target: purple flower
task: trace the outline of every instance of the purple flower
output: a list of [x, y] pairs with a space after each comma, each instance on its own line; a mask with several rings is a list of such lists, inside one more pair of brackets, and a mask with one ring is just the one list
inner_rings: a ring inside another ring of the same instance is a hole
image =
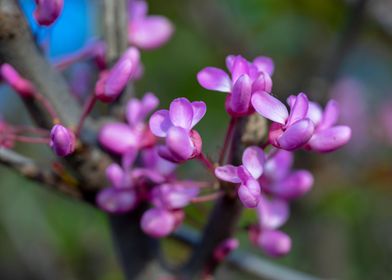
[[200, 101], [191, 102], [185, 98], [177, 98], [171, 102], [169, 110], [160, 110], [154, 113], [150, 119], [149, 125], [152, 132], [155, 136], [166, 138], [166, 145], [161, 147], [160, 146], [159, 155], [168, 160], [175, 162], [182, 162], [199, 156], [201, 152], [202, 140], [199, 134], [195, 130], [191, 129], [202, 119], [206, 112], [206, 106], [204, 102]]
[[96, 198], [97, 205], [106, 212], [113, 213], [125, 213], [135, 208], [139, 201], [137, 193], [135, 189], [134, 175], [133, 172], [132, 167], [137, 155], [137, 149], [131, 149], [122, 157], [122, 167], [115, 163], [108, 166], [106, 170], [106, 176], [110, 184], [110, 187], [104, 189], [99, 192]]
[[259, 234], [257, 239], [255, 240], [257, 245], [262, 249], [263, 249], [265, 253], [272, 257], [280, 257], [284, 256], [290, 252], [291, 248], [291, 238], [285, 233], [279, 230], [263, 229]]
[[69, 129], [61, 125], [57, 124], [51, 129], [50, 138], [51, 138], [50, 145], [51, 149], [55, 152], [55, 154], [61, 157], [67, 156], [68, 155], [74, 152], [76, 142], [74, 133]]
[[140, 100], [133, 98], [128, 102], [125, 113], [128, 124], [122, 123], [109, 123], [104, 125], [101, 129], [99, 135], [99, 141], [102, 146], [112, 152], [118, 154], [123, 154], [131, 148], [136, 148], [140, 149], [152, 146], [156, 141], [155, 136], [151, 134], [148, 126], [144, 123], [145, 119], [150, 112], [158, 106], [159, 102], [158, 98], [152, 93], [146, 93], [142, 99]]
[[240, 199], [245, 206], [249, 208], [253, 208], [257, 206], [259, 202], [261, 193], [260, 186], [259, 182], [257, 181], [263, 173], [264, 165], [265, 158], [263, 150], [255, 146], [247, 148], [244, 152], [242, 159], [243, 165], [236, 167], [231, 165], [227, 165], [219, 167], [215, 169], [215, 175], [221, 180], [233, 183], [240, 183], [238, 190], [238, 195]]
[[59, 16], [63, 8], [63, 0], [35, 0], [36, 4], [36, 9], [34, 12], [34, 17], [38, 23], [38, 24], [42, 25], [47, 26], [51, 25]]
[[271, 125], [269, 133], [269, 140], [272, 145], [279, 148], [291, 151], [299, 148], [305, 145], [313, 135], [314, 129], [314, 125], [311, 119], [307, 116], [309, 104], [307, 96], [303, 93], [298, 94], [298, 95], [293, 102], [289, 102], [290, 108], [290, 115], [285, 105], [280, 101], [268, 93], [263, 91], [258, 91], [252, 97], [252, 103], [255, 109], [259, 114], [273, 122]]
[[139, 70], [140, 66], [140, 54], [137, 48], [131, 47], [123, 54], [114, 66], [110, 70], [102, 72], [99, 79], [96, 84], [95, 91], [96, 97], [103, 102], [110, 103], [117, 99], [124, 89], [128, 83], [134, 76]]
[[251, 114], [255, 111], [251, 105], [251, 97], [254, 92], [259, 91], [265, 91], [270, 92], [272, 88], [272, 81], [269, 75], [272, 75], [274, 66], [272, 59], [265, 57], [258, 57], [251, 63], [239, 55], [237, 56], [230, 55], [226, 59], [226, 65], [231, 74], [231, 78], [226, 72], [218, 68], [212, 67], [206, 67], [197, 74], [197, 79], [200, 85], [206, 89], [211, 90], [229, 93], [227, 97], [225, 106], [228, 113], [234, 117], [242, 116]]
[[129, 5], [129, 10], [128, 37], [129, 43], [139, 48], [148, 50], [157, 48], [162, 46], [169, 40], [173, 33], [173, 27], [170, 21], [166, 18], [162, 16], [147, 16], [148, 6], [145, 0], [129, 0], [128, 7]]
[[161, 208], [172, 210], [183, 208], [189, 204], [193, 198], [197, 197], [199, 190], [198, 186], [190, 181], [183, 182], [179, 181], [175, 181], [177, 182], [163, 184], [155, 187], [152, 191], [151, 197], [152, 202], [156, 207]]
[[259, 219], [259, 224], [262, 229], [276, 229], [280, 227], [288, 220], [289, 216], [289, 209], [288, 204], [285, 200], [277, 198], [268, 198], [264, 195], [260, 195], [260, 203], [258, 204], [257, 211]]
[[315, 102], [309, 108], [308, 117], [314, 122], [315, 126], [315, 130], [313, 135], [310, 139], [306, 146], [307, 149], [323, 153], [327, 152], [331, 152], [336, 150], [346, 144], [350, 140], [351, 136], [351, 128], [347, 126], [342, 125], [338, 126], [335, 125], [338, 119], [339, 115], [339, 108], [338, 103], [334, 100], [330, 100], [327, 104], [323, 113], [321, 109]]
[[183, 217], [183, 211], [170, 211], [165, 209], [159, 208], [151, 208], [144, 213], [141, 220], [141, 227], [144, 232], [153, 237], [160, 238], [168, 235], [175, 230], [178, 225], [182, 221]]
[[31, 82], [27, 80], [20, 76], [20, 75], [15, 69], [15, 68], [8, 64], [2, 64], [0, 67], [0, 71], [1, 77], [6, 83], [22, 97], [32, 97], [36, 91], [34, 87]]
[[312, 188], [314, 180], [312, 174], [306, 170], [292, 170], [293, 158], [292, 153], [284, 150], [279, 150], [273, 157], [267, 159], [264, 168], [264, 172], [260, 180], [264, 187], [265, 191], [277, 197], [287, 200], [291, 200], [296, 199], [302, 196]]

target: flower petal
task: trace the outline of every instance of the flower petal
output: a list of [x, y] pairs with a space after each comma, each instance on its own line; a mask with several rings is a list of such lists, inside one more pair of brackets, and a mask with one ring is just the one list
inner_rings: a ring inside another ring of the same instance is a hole
[[170, 119], [169, 112], [168, 110], [159, 110], [152, 115], [149, 121], [149, 126], [151, 130], [151, 131], [155, 136], [162, 137], [166, 137], [168, 131], [173, 125]]
[[291, 200], [296, 199], [302, 196], [306, 193], [312, 188], [314, 180], [312, 175], [309, 171], [305, 170], [299, 170], [293, 172], [283, 180], [275, 184], [270, 190], [276, 195], [287, 200]]
[[309, 102], [307, 97], [304, 93], [300, 93], [296, 98], [294, 103], [291, 109], [289, 117], [288, 117], [286, 125], [289, 126], [298, 121], [306, 117], [308, 109], [308, 106]]
[[350, 140], [351, 136], [351, 131], [350, 127], [346, 126], [335, 126], [328, 129], [323, 130], [318, 132], [313, 135], [308, 144], [312, 150], [319, 152], [331, 152], [343, 146]]
[[124, 170], [128, 171], [127, 170], [131, 169], [135, 161], [138, 154], [138, 149], [134, 148], [136, 147], [132, 147], [129, 149], [123, 154], [122, 159], [122, 165], [124, 169]]
[[207, 110], [206, 105], [203, 101], [195, 101], [190, 104], [192, 104], [193, 112], [193, 117], [191, 127], [192, 128], [203, 118]]
[[127, 125], [123, 123], [111, 123], [103, 126], [99, 133], [99, 141], [102, 146], [112, 152], [119, 154], [123, 154], [132, 147], [137, 147], [140, 139], [136, 133]]
[[141, 219], [141, 227], [144, 232], [151, 236], [158, 238], [163, 237], [170, 234], [175, 228], [176, 219], [173, 214], [169, 211], [163, 209], [155, 208], [151, 208], [144, 213]]
[[252, 146], [247, 148], [246, 148], [243, 154], [242, 161], [244, 166], [249, 172], [253, 177], [255, 179], [257, 179], [262, 175], [264, 167], [265, 157], [264, 153], [262, 149], [256, 146]]
[[190, 131], [191, 127], [193, 118], [193, 108], [191, 103], [188, 99], [184, 98], [176, 98], [171, 102], [169, 112], [171, 121], [175, 126], [183, 128]]
[[181, 160], [187, 160], [191, 158], [194, 153], [195, 149], [188, 131], [186, 129], [178, 127], [173, 127], [168, 131], [168, 136], [166, 140], [166, 144], [169, 149], [174, 155], [176, 157]]
[[240, 183], [241, 181], [239, 177], [238, 178], [237, 169], [239, 168], [232, 165], [226, 165], [218, 167], [215, 170], [215, 176], [221, 180], [233, 183]]
[[272, 80], [270, 76], [265, 72], [263, 72], [258, 75], [257, 79], [253, 82], [252, 87], [252, 92], [263, 91], [270, 93], [271, 93], [272, 89]]
[[321, 106], [318, 103], [314, 102], [309, 102], [307, 117], [312, 120], [316, 127], [319, 124], [322, 119], [323, 113]]
[[147, 115], [148, 114], [154, 109], [158, 106], [159, 102], [158, 98], [153, 94], [151, 93], [146, 93], [142, 99], [143, 100], [139, 100], [135, 98], [132, 98], [128, 101], [126, 109], [126, 118], [129, 124], [133, 125], [137, 125], [139, 123], [143, 122]]
[[306, 144], [312, 136], [314, 131], [314, 123], [309, 119], [308, 118], [298, 121], [288, 128], [277, 140], [280, 148], [290, 151], [296, 150]]
[[245, 184], [241, 184], [239, 188], [238, 189], [238, 194], [239, 198], [246, 208], [253, 208], [257, 207], [258, 203], [259, 203], [260, 197], [261, 192], [259, 183], [255, 180], [253, 179], [249, 179]]
[[256, 111], [264, 117], [268, 119], [281, 124], [285, 124], [288, 117], [288, 112], [286, 106], [279, 100], [266, 92], [260, 91], [254, 93], [252, 97], [252, 104]]
[[163, 184], [159, 186], [154, 188], [152, 192], [152, 200], [153, 204], [157, 207], [168, 209], [179, 209], [184, 207], [188, 205], [194, 197], [196, 197], [199, 193], [199, 188], [195, 187], [182, 186], [180, 182], [169, 184]]
[[112, 163], [107, 167], [105, 172], [108, 179], [112, 186], [113, 187], [117, 188], [121, 188], [123, 178], [124, 174], [123, 170], [118, 164], [114, 163]]
[[131, 20], [129, 26], [128, 39], [131, 44], [142, 49], [149, 50], [161, 47], [163, 45], [169, 40], [173, 33], [174, 28], [171, 22], [166, 18], [162, 16], [148, 16], [141, 19], [135, 20]]
[[244, 75], [240, 76], [235, 83], [233, 87], [231, 98], [231, 103], [230, 105], [233, 112], [238, 113], [244, 113], [248, 111], [250, 106], [252, 85], [251, 81], [248, 75]]
[[223, 92], [230, 92], [231, 90], [231, 81], [229, 75], [221, 69], [213, 67], [206, 67], [197, 74], [197, 79], [200, 85], [206, 89], [211, 90]]
[[289, 209], [288, 204], [285, 200], [274, 198], [276, 199], [268, 199], [262, 195], [260, 199], [260, 203], [258, 205], [257, 211], [259, 216], [260, 224], [262, 228], [271, 229], [276, 229], [280, 227], [288, 220], [289, 216]]
[[319, 130], [323, 130], [331, 127], [336, 124], [337, 121], [339, 116], [339, 103], [334, 100], [330, 100], [327, 104], [324, 111], [322, 119], [317, 128]]
[[111, 213], [124, 213], [129, 211], [135, 208], [138, 202], [137, 197], [133, 190], [127, 189], [110, 188], [106, 188], [98, 193], [96, 201], [98, 206], [105, 211]]
[[262, 230], [259, 237], [257, 242], [260, 247], [269, 255], [273, 257], [281, 257], [289, 253], [291, 249], [291, 240], [289, 236], [282, 231], [274, 230]]
[[231, 68], [232, 80], [233, 84], [238, 80], [240, 76], [245, 75], [243, 74], [249, 75], [249, 62], [244, 58], [240, 55], [239, 55], [234, 58], [232, 69]]
[[260, 56], [258, 57], [257, 57], [253, 60], [253, 64], [256, 66], [259, 71], [262, 71], [268, 73], [271, 77], [274, 71], [274, 64], [273, 60], [270, 57]]

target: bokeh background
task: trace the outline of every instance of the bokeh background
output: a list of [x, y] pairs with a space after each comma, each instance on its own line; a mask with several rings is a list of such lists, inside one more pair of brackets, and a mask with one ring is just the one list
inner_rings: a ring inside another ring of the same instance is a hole
[[[161, 106], [165, 108], [174, 97], [185, 96], [192, 100], [202, 99], [208, 104], [208, 113], [199, 126], [207, 154], [215, 159], [228, 121], [223, 107], [224, 95], [202, 89], [197, 83], [195, 74], [205, 66], [224, 67], [224, 57], [229, 54], [242, 54], [250, 59], [258, 55], [272, 56], [277, 66], [274, 75], [274, 94], [282, 98], [304, 90], [312, 99], [323, 102], [332, 97], [341, 102], [342, 122], [353, 127], [353, 139], [347, 147], [331, 155], [299, 153], [296, 158], [296, 167], [312, 169], [316, 178], [313, 191], [293, 205], [291, 218], [284, 228], [293, 238], [293, 252], [276, 263], [323, 278], [334, 279], [389, 279], [392, 274], [392, 23], [392, 4], [389, 0], [355, 1], [331, 0], [327, 1], [303, 0], [291, 1], [273, 0], [167, 0], [163, 1], [149, 1], [151, 13], [165, 15], [174, 23], [176, 30], [172, 40], [161, 49], [142, 54], [146, 75], [135, 85], [137, 96], [151, 90], [161, 98]], [[105, 215], [96, 210], [47, 191], [0, 166], [0, 279], [90, 279], [109, 280], [122, 279], [120, 269], [116, 262]], [[48, 51], [49, 58], [54, 59], [81, 49], [91, 38], [101, 36], [102, 2], [97, 0], [65, 0], [65, 9], [58, 22], [49, 28], [39, 27], [32, 22], [31, 15], [34, 5], [33, 0], [20, 0], [22, 6], [30, 20], [35, 37]], [[3, 118], [13, 123], [28, 123], [28, 118], [19, 99], [3, 84], [0, 88], [0, 111]], [[75, 84], [81, 69], [89, 69], [91, 84], [80, 85], [85, 95], [92, 91], [96, 69], [85, 61], [72, 67], [64, 75]], [[189, 223], [196, 228], [203, 224], [209, 205], [199, 205], [188, 210]], [[37, 157], [43, 162], [52, 155], [47, 148], [20, 144], [17, 151]], [[187, 252], [168, 240], [164, 246], [173, 259], [180, 260]], [[264, 257], [259, 250], [250, 245], [245, 232], [240, 231], [241, 248]], [[183, 175], [203, 176], [198, 166], [191, 163], [181, 170]], [[244, 214], [240, 228], [256, 217], [250, 210]], [[245, 275], [232, 275], [233, 279], [253, 279]]]

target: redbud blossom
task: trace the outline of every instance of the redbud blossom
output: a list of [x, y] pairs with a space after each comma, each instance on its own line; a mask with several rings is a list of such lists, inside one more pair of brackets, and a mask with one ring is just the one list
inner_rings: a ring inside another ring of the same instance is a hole
[[69, 129], [61, 125], [57, 124], [51, 129], [50, 137], [50, 139], [51, 137], [50, 146], [57, 156], [63, 157], [68, 155], [74, 152], [75, 148], [75, 144], [76, 142], [74, 133]]
[[162, 16], [151, 16], [147, 15], [148, 10], [148, 6], [145, 0], [130, 0], [128, 4], [129, 8], [128, 39], [130, 44], [135, 46], [141, 49], [147, 49], [145, 50], [154, 49], [160, 47], [164, 44], [169, 40], [173, 33], [173, 27], [170, 21], [166, 18]]
[[22, 97], [31, 97], [33, 96], [35, 91], [36, 91], [32, 83], [20, 76], [20, 75], [11, 65], [7, 64], [3, 64], [0, 66], [0, 70], [1, 78], [6, 82]]
[[110, 103], [117, 99], [122, 92], [125, 88], [128, 83], [133, 77], [135, 73], [137, 73], [140, 63], [140, 55], [139, 51], [135, 47], [131, 47], [123, 54], [117, 62], [110, 70], [102, 72], [99, 79], [96, 84], [95, 91], [96, 97], [103, 102]]
[[236, 167], [232, 165], [227, 165], [219, 167], [215, 169], [215, 175], [220, 179], [224, 181], [235, 183], [240, 183], [238, 190], [238, 195], [240, 199], [245, 206], [249, 208], [253, 208], [257, 206], [259, 202], [261, 193], [259, 182], [257, 181], [263, 173], [264, 165], [265, 158], [263, 150], [255, 146], [247, 148], [244, 152], [242, 160], [243, 165]]
[[206, 106], [204, 102], [200, 101], [191, 102], [185, 98], [177, 98], [171, 102], [169, 110], [159, 110], [152, 115], [149, 122], [150, 128], [153, 134], [159, 137], [166, 138], [166, 145], [161, 147], [160, 146], [159, 154], [164, 158], [173, 162], [182, 162], [199, 156], [201, 152], [202, 140], [200, 136], [196, 131], [192, 129], [203, 117], [206, 111]]
[[42, 25], [47, 26], [51, 25], [59, 16], [60, 15], [63, 8], [63, 4], [64, 0], [35, 0], [36, 4], [36, 9], [34, 12], [34, 17], [38, 23], [38, 24]]

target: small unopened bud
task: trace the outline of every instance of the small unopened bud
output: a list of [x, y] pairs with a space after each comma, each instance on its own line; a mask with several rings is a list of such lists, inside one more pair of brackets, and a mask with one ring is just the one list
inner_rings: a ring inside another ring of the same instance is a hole
[[27, 80], [20, 76], [20, 75], [11, 65], [7, 64], [2, 64], [0, 67], [0, 73], [3, 80], [11, 87], [22, 97], [30, 97], [34, 95], [35, 89], [33, 85]]
[[118, 98], [128, 83], [133, 77], [139, 67], [140, 61], [140, 53], [136, 48], [132, 47], [126, 51], [112, 68], [108, 72], [104, 72], [100, 77], [96, 84], [95, 90], [97, 99], [108, 103], [112, 102]]
[[57, 155], [61, 157], [67, 156], [68, 155], [74, 152], [75, 148], [75, 136], [73, 132], [69, 129], [63, 126], [58, 124], [58, 125], [53, 126], [50, 136], [51, 137], [50, 146], [55, 153]]
[[239, 244], [238, 240], [234, 238], [229, 238], [220, 243], [214, 251], [214, 257], [217, 262], [221, 262], [234, 250], [238, 248]]
[[264, 250], [267, 255], [274, 257], [281, 257], [289, 253], [291, 249], [291, 240], [289, 236], [283, 232], [276, 230], [262, 229], [257, 241], [258, 245]]
[[34, 12], [34, 17], [38, 23], [38, 24], [42, 25], [47, 26], [51, 25], [59, 16], [63, 8], [63, 0], [35, 0], [37, 7], [36, 5], [36, 9]]

